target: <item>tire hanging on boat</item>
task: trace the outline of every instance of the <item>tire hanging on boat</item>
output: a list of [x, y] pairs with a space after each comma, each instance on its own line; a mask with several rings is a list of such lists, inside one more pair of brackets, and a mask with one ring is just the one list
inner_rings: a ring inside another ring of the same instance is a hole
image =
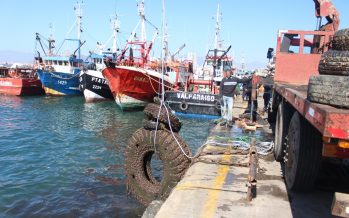
[[[190, 160], [184, 155], [169, 131], [165, 130], [160, 130], [156, 132], [155, 147], [154, 144], [154, 139], [155, 131], [151, 131], [141, 128], [136, 131], [129, 140], [125, 153], [125, 169], [127, 180], [127, 187], [129, 192], [143, 204], [147, 205], [155, 199], [163, 199], [167, 198], [171, 191], [180, 180], [186, 171], [190, 164]], [[163, 166], [162, 178], [160, 180], [154, 176], [154, 172], [152, 172], [151, 162], [155, 153], [157, 155]], [[187, 144], [180, 138], [178, 134], [174, 133], [180, 144], [187, 155], [191, 155], [191, 152]]]
[[[170, 109], [168, 107], [166, 111], [164, 104], [161, 108], [161, 111], [160, 109], [160, 105], [154, 104], [155, 103], [150, 103], [145, 107], [144, 112], [147, 116], [149, 119], [154, 121], [157, 119], [159, 111], [160, 110], [159, 122], [165, 124], [166, 128], [170, 130], [169, 123], [171, 123], [171, 127], [173, 132], [179, 132], [181, 128], [181, 124], [182, 125], [180, 121], [176, 116], [172, 114]], [[167, 114], [167, 110], [169, 113], [170, 122], [169, 122]]]
[[188, 103], [184, 101], [182, 102], [181, 102], [179, 106], [182, 111], [186, 111], [188, 108]]

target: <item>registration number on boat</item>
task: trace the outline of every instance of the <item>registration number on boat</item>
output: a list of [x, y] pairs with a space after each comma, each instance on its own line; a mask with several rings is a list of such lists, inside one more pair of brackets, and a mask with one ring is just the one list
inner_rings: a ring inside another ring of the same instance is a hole
[[95, 89], [101, 89], [101, 86], [95, 85], [94, 84], [92, 88]]
[[67, 81], [62, 80], [58, 80], [58, 84], [62, 85], [66, 85], [67, 83]]

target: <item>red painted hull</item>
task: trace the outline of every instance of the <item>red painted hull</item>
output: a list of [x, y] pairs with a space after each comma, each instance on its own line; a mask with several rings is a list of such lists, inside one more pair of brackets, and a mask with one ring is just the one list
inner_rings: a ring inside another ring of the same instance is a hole
[[44, 89], [43, 91], [42, 85], [39, 79], [21, 78], [12, 78], [8, 77], [10, 78], [0, 78], [0, 94], [13, 95], [21, 96], [32, 95], [39, 95], [44, 94]]
[[[159, 82], [159, 74], [154, 71], [148, 71], [142, 68], [132, 67], [121, 67], [111, 68], [109, 67], [104, 69], [102, 73], [104, 77], [108, 80], [109, 86], [117, 103], [121, 108], [127, 108], [141, 106], [148, 102], [152, 102], [154, 97], [157, 96], [157, 93], [161, 93], [161, 82]], [[165, 89], [167, 90], [172, 87], [171, 83], [165, 78]]]

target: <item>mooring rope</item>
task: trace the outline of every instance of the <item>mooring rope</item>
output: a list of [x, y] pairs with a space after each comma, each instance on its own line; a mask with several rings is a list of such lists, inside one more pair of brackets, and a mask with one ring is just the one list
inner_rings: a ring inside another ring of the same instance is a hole
[[[245, 151], [250, 149], [251, 145], [248, 143], [244, 141], [232, 141], [228, 143], [216, 142], [218, 141], [212, 140], [207, 140], [204, 144], [199, 147], [197, 152], [195, 156], [190, 156], [186, 154], [182, 146], [179, 142], [176, 136], [175, 136], [171, 126], [171, 120], [170, 120], [168, 108], [163, 104], [163, 101], [161, 101], [158, 117], [157, 122], [157, 126], [160, 114], [161, 107], [164, 106], [166, 110], [167, 114], [167, 117], [169, 124], [170, 131], [181, 151], [188, 159], [194, 159], [200, 156], [200, 154], [204, 148], [205, 147], [209, 145], [213, 145], [224, 146], [228, 147], [228, 146]], [[256, 145], [257, 153], [261, 155], [267, 155], [271, 153], [273, 149], [274, 145], [273, 141], [269, 142], [257, 142]], [[155, 138], [154, 140], [154, 145], [155, 143]]]

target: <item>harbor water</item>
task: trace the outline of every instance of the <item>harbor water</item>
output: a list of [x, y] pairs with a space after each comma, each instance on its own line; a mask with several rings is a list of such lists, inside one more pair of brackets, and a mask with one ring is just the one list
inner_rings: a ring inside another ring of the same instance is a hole
[[[26, 97], [0, 96], [0, 217], [127, 217], [140, 217], [145, 208], [131, 197], [127, 195], [123, 165], [124, 161], [124, 151], [128, 140], [134, 131], [140, 127], [144, 116], [143, 112], [122, 112], [116, 106], [115, 102], [85, 103], [83, 97]], [[183, 127], [180, 134], [190, 146], [193, 153], [207, 138], [210, 121], [197, 118], [181, 117]]]

